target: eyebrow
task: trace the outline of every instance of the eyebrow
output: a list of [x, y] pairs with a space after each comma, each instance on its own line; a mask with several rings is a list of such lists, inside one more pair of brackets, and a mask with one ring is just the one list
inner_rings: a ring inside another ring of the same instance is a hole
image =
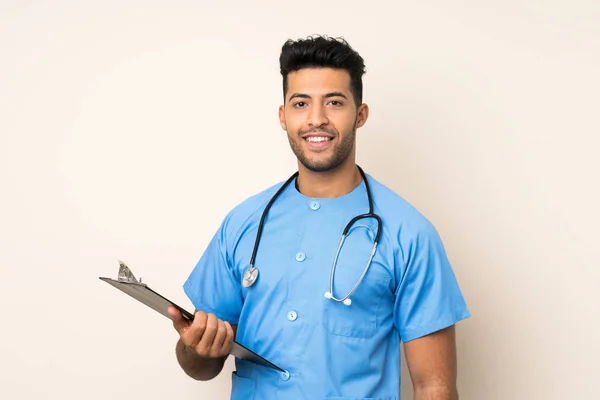
[[[324, 95], [323, 98], [340, 97], [347, 99], [347, 96], [341, 92], [329, 92]], [[294, 93], [289, 97], [288, 101], [290, 101], [295, 98], [312, 98], [308, 95], [303, 93]]]

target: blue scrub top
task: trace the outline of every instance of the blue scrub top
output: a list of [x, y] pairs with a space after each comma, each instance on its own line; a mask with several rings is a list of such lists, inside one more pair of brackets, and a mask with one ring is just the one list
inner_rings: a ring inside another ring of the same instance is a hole
[[[259, 270], [259, 278], [253, 286], [244, 289], [241, 284], [243, 274], [248, 268], [260, 219], [265, 206], [282, 184], [275, 185], [247, 199], [229, 212], [184, 285], [184, 289], [196, 309], [215, 314], [218, 318], [238, 325], [236, 341], [288, 371], [289, 375], [236, 358], [236, 369], [232, 375], [232, 399], [398, 399], [400, 395], [400, 340], [409, 341], [449, 326], [470, 315], [437, 231], [427, 219], [401, 197], [368, 175], [375, 211], [383, 219], [382, 235], [370, 268], [354, 294], [350, 307], [323, 296], [329, 289], [331, 268], [343, 229], [354, 216], [368, 212], [368, 201], [364, 181], [348, 194], [337, 198], [310, 198], [300, 193], [292, 182], [274, 203], [266, 219], [255, 265]], [[376, 221], [372, 218], [354, 223], [339, 256], [334, 283], [334, 295], [340, 299], [349, 292], [361, 275], [368, 260], [376, 231]]]

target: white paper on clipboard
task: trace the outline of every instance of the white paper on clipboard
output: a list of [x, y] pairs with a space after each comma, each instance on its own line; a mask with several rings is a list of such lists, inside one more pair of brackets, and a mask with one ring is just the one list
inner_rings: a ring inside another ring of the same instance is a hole
[[[169, 305], [175, 307], [182, 313], [183, 317], [191, 321], [195, 317], [189, 312], [152, 289], [147, 285], [137, 280], [127, 265], [123, 262], [119, 261], [120, 267], [117, 279], [102, 277], [98, 278], [132, 297], [171, 320], [168, 310]], [[267, 360], [234, 340], [230, 354], [238, 358], [258, 364], [285, 373], [285, 370]]]

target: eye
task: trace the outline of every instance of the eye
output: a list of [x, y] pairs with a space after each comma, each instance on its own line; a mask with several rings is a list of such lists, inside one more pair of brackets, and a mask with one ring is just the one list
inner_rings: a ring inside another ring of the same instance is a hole
[[328, 103], [334, 106], [341, 106], [344, 104], [340, 101], [336, 100], [332, 100]]
[[305, 106], [306, 104], [305, 102], [299, 101], [301, 102], [297, 102], [293, 104], [293, 107], [298, 108]]

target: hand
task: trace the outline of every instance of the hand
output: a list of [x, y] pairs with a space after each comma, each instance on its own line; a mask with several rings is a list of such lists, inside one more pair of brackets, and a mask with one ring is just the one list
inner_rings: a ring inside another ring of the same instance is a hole
[[173, 326], [177, 330], [186, 349], [198, 356], [204, 358], [221, 358], [228, 355], [232, 347], [234, 334], [231, 326], [228, 322], [218, 319], [214, 314], [210, 314], [200, 311], [195, 311], [194, 320], [190, 321], [184, 318], [179, 310], [171, 306], [167, 309], [173, 322]]

